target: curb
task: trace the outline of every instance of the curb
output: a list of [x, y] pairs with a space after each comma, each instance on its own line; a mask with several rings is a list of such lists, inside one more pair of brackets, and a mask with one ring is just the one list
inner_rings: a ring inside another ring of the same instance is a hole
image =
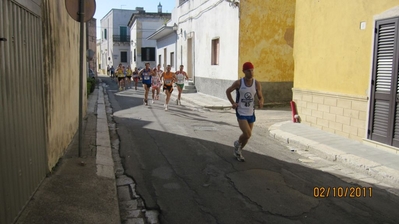
[[[96, 160], [97, 172], [96, 170], [97, 175], [107, 178], [112, 179], [115, 192], [116, 192], [115, 196], [117, 199], [117, 188], [115, 176], [114, 161], [112, 156], [111, 143], [110, 135], [108, 125], [108, 121], [105, 104], [104, 93], [103, 87], [100, 85], [98, 85], [97, 111], [97, 122], [96, 145]], [[116, 205], [118, 207], [117, 210], [118, 217], [116, 217], [118, 223], [120, 223], [120, 216], [121, 218], [119, 204], [118, 202]]]
[[97, 105], [97, 127], [96, 142], [97, 152], [96, 157], [97, 171], [97, 175], [115, 180], [114, 163], [112, 157], [111, 145], [109, 133], [108, 124], [105, 107], [103, 87], [99, 86]]
[[399, 185], [399, 171], [396, 170], [375, 162], [340, 150], [322, 143], [316, 142], [303, 137], [280, 130], [281, 125], [292, 121], [286, 121], [284, 122], [277, 123], [269, 127], [269, 132], [270, 136], [279, 141], [287, 145], [291, 145], [298, 148], [306, 150], [311, 151], [321, 157], [334, 162], [340, 162], [345, 165], [355, 169], [368, 175], [380, 181], [389, 183], [395, 186]]
[[[104, 110], [107, 121], [108, 134], [111, 141], [111, 145], [110, 149], [112, 154], [111, 158], [114, 164], [115, 170], [114, 176], [116, 189], [117, 193], [116, 197], [119, 205], [119, 217], [122, 223], [131, 224], [159, 224], [158, 215], [159, 217], [159, 212], [155, 210], [147, 210], [144, 202], [140, 195], [137, 194], [134, 179], [126, 175], [122, 164], [122, 160], [119, 153], [120, 145], [119, 136], [117, 132], [117, 125], [112, 117], [113, 111], [106, 88], [101, 86], [101, 89], [104, 100]], [[103, 85], [101, 80], [99, 84]]]

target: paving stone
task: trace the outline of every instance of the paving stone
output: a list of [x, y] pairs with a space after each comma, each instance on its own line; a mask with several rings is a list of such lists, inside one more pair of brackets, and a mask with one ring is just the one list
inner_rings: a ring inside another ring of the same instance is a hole
[[133, 219], [129, 219], [122, 223], [125, 224], [145, 224], [144, 220], [141, 218], [131, 218]]
[[116, 181], [117, 186], [118, 186], [128, 185], [134, 183], [132, 179], [124, 175], [120, 176], [119, 176]]
[[154, 210], [150, 210], [150, 211], [147, 210], [145, 214], [146, 217], [148, 222], [152, 224], [157, 224], [159, 223], [158, 219], [158, 215], [159, 215], [158, 211]]
[[121, 208], [121, 209], [132, 210], [136, 210], [137, 208], [138, 203], [137, 200], [130, 200], [128, 201], [124, 201], [119, 203], [119, 204]]
[[130, 191], [129, 186], [119, 186], [117, 189], [118, 193], [118, 197], [120, 201], [126, 201], [131, 200]]

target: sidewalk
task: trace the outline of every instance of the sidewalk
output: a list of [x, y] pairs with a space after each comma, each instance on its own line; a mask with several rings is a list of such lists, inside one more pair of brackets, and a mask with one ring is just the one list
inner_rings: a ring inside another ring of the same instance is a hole
[[[399, 188], [399, 151], [392, 149], [384, 149], [369, 145], [318, 129], [305, 124], [297, 123], [290, 121], [277, 123], [269, 127], [269, 131], [271, 136], [285, 144], [301, 148], [312, 152], [323, 158], [333, 161], [339, 162], [353, 169], [366, 173], [377, 180], [388, 183]], [[181, 96], [182, 104], [194, 104], [205, 108], [218, 109], [231, 108], [230, 102], [226, 99], [222, 99], [204, 94], [200, 93], [186, 93]], [[172, 104], [177, 98], [177, 92], [172, 92]]]
[[101, 106], [101, 100], [105, 101], [97, 88], [89, 97], [88, 102], [87, 116], [84, 120], [83, 129], [83, 137], [81, 157], [78, 156], [78, 133], [73, 139], [65, 154], [60, 160], [57, 165], [49, 176], [45, 178], [20, 215], [16, 223], [36, 224], [59, 223], [102, 223], [107, 224], [116, 223], [120, 223], [120, 217], [117, 194], [116, 183], [110, 147], [107, 121], [105, 116], [105, 109], [103, 103]]
[[288, 145], [292, 145], [306, 150], [332, 161], [337, 161], [359, 171], [364, 172], [377, 180], [399, 187], [399, 154], [397, 150], [380, 148], [353, 140], [315, 128], [305, 124], [297, 123], [293, 123], [291, 120], [286, 122], [276, 123], [269, 128], [270, 133], [269, 134], [276, 139], [281, 141]]

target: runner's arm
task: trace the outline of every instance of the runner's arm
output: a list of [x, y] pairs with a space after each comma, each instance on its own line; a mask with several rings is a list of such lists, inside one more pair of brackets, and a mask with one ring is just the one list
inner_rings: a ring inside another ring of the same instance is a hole
[[240, 82], [240, 80], [236, 80], [230, 87], [226, 89], [226, 95], [228, 99], [232, 105], [232, 108], [235, 109], [239, 106], [238, 105], [233, 99], [231, 95], [231, 91], [232, 92], [238, 88], [239, 88]]

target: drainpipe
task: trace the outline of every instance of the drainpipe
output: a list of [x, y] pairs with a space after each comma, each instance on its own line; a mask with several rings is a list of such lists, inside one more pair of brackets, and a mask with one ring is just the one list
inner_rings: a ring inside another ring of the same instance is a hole
[[177, 52], [178, 54], [177, 49], [178, 35], [176, 30], [175, 34], [176, 35], [175, 48], [175, 65], [174, 65], [177, 69], [177, 63], [178, 65], [177, 60]]
[[196, 74], [195, 60], [196, 56], [195, 58], [195, 41], [196, 43], [195, 31], [192, 31], [193, 40], [192, 44], [193, 43], [192, 47], [192, 51], [193, 65], [192, 63], [193, 69], [193, 82], [195, 86], [195, 79], [196, 77], [195, 72]]

